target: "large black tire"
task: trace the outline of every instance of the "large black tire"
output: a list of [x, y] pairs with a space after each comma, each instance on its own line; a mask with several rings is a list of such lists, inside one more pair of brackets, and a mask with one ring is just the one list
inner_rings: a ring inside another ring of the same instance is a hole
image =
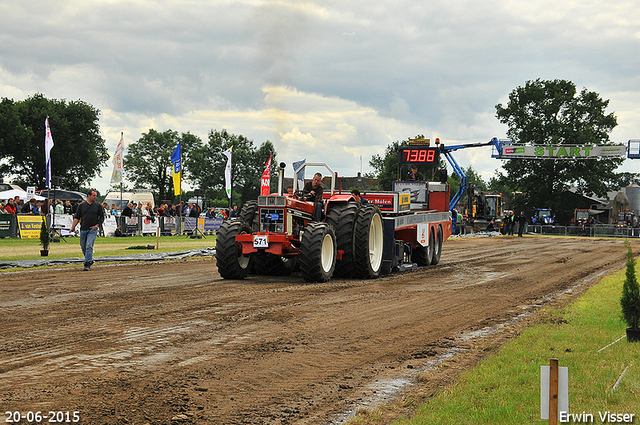
[[430, 265], [433, 258], [434, 248], [435, 242], [435, 236], [433, 233], [433, 228], [429, 228], [429, 246], [425, 247], [417, 243], [412, 252], [412, 261], [418, 265], [419, 267], [428, 266]]
[[216, 244], [216, 260], [219, 274], [225, 279], [242, 279], [246, 277], [251, 265], [251, 256], [247, 255], [242, 255], [242, 245], [235, 240], [235, 235], [242, 234], [251, 233], [250, 227], [243, 221], [239, 219], [233, 219], [224, 221], [217, 233]]
[[239, 218], [249, 225], [252, 231], [253, 232], [257, 232], [259, 228], [258, 207], [256, 200], [251, 200], [246, 202], [243, 206], [239, 214]]
[[285, 258], [263, 252], [253, 254], [252, 258], [253, 268], [253, 272], [260, 275], [283, 276], [290, 275], [292, 272], [297, 260], [296, 258]]
[[354, 257], [355, 233], [354, 231], [360, 207], [360, 204], [356, 202], [347, 202], [349, 203], [330, 204], [329, 211], [327, 214], [326, 222], [332, 225], [336, 234], [337, 250], [343, 250], [342, 259], [336, 261], [335, 275], [342, 277], [351, 277], [355, 276]]
[[382, 216], [379, 207], [374, 204], [364, 204], [360, 209], [355, 227], [354, 260], [354, 265], [355, 275], [360, 278], [378, 278], [382, 267], [383, 243], [384, 243]]
[[433, 255], [431, 261], [431, 265], [436, 265], [439, 263], [441, 256], [443, 240], [443, 233], [441, 228], [439, 227], [438, 229], [434, 247], [433, 251]]
[[337, 252], [335, 234], [332, 226], [327, 223], [321, 222], [312, 222], [307, 225], [302, 237], [300, 248], [300, 256], [299, 261], [303, 278], [309, 282], [325, 282], [331, 279], [335, 269]]

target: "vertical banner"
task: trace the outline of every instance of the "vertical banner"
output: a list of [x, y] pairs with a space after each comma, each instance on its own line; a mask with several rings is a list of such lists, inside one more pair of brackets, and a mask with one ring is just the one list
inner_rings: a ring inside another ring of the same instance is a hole
[[265, 166], [265, 169], [262, 175], [261, 180], [261, 195], [265, 196], [270, 194], [270, 185], [271, 163], [271, 154]]
[[171, 160], [173, 167], [173, 176], [174, 192], [174, 196], [177, 196], [181, 194], [181, 147], [180, 141], [171, 156]]
[[224, 153], [227, 157], [227, 162], [225, 170], [226, 191], [229, 199], [231, 198], [231, 180], [232, 162], [231, 157], [232, 159], [232, 148], [228, 148]]
[[51, 150], [54, 145], [50, 129], [48, 119], [48, 115], [45, 121], [45, 151], [46, 173], [45, 186], [51, 190], [51, 161], [50, 154]]
[[[304, 186], [304, 177], [305, 175], [304, 168], [299, 172], [297, 174], [297, 190], [302, 190]], [[306, 163], [306, 158], [300, 161], [294, 162], [293, 161], [294, 175], [296, 170], [304, 164]]]
[[124, 149], [123, 132], [121, 132], [121, 137], [114, 154], [113, 161], [114, 168], [112, 174], [110, 183], [115, 183], [122, 182], [123, 178], [123, 157]]

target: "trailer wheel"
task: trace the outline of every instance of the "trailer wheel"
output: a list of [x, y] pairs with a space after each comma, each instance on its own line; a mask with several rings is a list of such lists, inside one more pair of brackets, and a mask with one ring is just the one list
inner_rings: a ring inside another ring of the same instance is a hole
[[431, 265], [436, 265], [439, 263], [441, 255], [443, 240], [443, 235], [442, 230], [439, 226], [437, 233], [437, 236], [434, 247], [433, 252], [433, 256], [431, 260]]
[[379, 207], [374, 204], [364, 204], [361, 208], [356, 222], [355, 231], [354, 263], [356, 276], [360, 278], [377, 278], [380, 273], [382, 264], [383, 244], [383, 233], [382, 216]]
[[280, 256], [272, 255], [264, 252], [260, 252], [253, 255], [252, 259], [253, 265], [253, 271], [257, 274], [261, 275], [282, 276], [286, 276], [291, 274], [295, 265], [296, 258], [285, 258]]
[[251, 233], [251, 229], [244, 221], [237, 219], [233, 219], [224, 221], [217, 233], [216, 244], [216, 260], [219, 274], [225, 279], [242, 279], [247, 276], [251, 262], [251, 255], [242, 255], [242, 244], [235, 240], [235, 235], [242, 234]]
[[356, 202], [349, 202], [347, 203], [331, 204], [325, 221], [333, 226], [336, 238], [337, 250], [343, 250], [342, 259], [336, 261], [335, 275], [342, 277], [354, 277], [354, 254], [355, 234], [354, 230], [360, 208], [360, 204]]
[[300, 266], [303, 278], [309, 282], [325, 282], [331, 279], [335, 269], [336, 263], [336, 242], [334, 230], [331, 225], [323, 222], [312, 222], [307, 225], [302, 237], [300, 248]]
[[425, 247], [417, 243], [412, 252], [412, 261], [421, 267], [430, 265], [432, 261], [434, 254], [435, 237], [433, 232], [433, 228], [429, 228], [429, 246]]
[[252, 200], [246, 202], [243, 206], [239, 214], [239, 218], [246, 222], [249, 226], [253, 232], [258, 232], [259, 228], [258, 205], [256, 200]]

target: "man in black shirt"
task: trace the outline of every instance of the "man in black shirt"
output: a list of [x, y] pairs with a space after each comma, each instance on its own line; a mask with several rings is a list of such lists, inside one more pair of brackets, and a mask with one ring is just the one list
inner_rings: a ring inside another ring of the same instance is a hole
[[306, 201], [313, 201], [315, 204], [315, 211], [314, 215], [315, 221], [320, 221], [322, 212], [323, 187], [322, 182], [322, 174], [317, 172], [314, 176], [312, 181], [306, 183], [303, 189], [303, 193]]
[[87, 201], [78, 205], [70, 231], [73, 232], [79, 221], [81, 225], [80, 230], [80, 245], [85, 258], [83, 271], [89, 271], [93, 262], [93, 246], [99, 231], [99, 226], [104, 222], [104, 211], [101, 204], [95, 201], [98, 193], [94, 190], [90, 190], [87, 194]]

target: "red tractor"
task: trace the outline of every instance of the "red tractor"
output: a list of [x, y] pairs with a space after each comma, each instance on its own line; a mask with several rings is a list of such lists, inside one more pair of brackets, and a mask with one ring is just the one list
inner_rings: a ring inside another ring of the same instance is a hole
[[[429, 182], [417, 182], [411, 189], [420, 188], [441, 210], [429, 210], [424, 202], [413, 204], [411, 191], [375, 192], [363, 194], [368, 203], [357, 202], [351, 193], [342, 193], [335, 190], [336, 173], [324, 163], [307, 163], [301, 167], [317, 166], [325, 167], [331, 175], [331, 187], [321, 202], [322, 214], [321, 221], [313, 221], [317, 203], [305, 200], [307, 195], [298, 188], [295, 178], [293, 194], [282, 194], [284, 163], [280, 163], [279, 193], [259, 197], [257, 201], [249, 201], [243, 207], [238, 219], [225, 220], [217, 233], [216, 256], [218, 271], [224, 279], [242, 279], [250, 273], [273, 275], [286, 275], [299, 268], [304, 279], [311, 282], [324, 282], [334, 277], [376, 278], [382, 273], [439, 263], [442, 242], [451, 234], [451, 214], [442, 210], [448, 203], [448, 185], [436, 183], [429, 192]], [[443, 192], [446, 188], [446, 200]]]

